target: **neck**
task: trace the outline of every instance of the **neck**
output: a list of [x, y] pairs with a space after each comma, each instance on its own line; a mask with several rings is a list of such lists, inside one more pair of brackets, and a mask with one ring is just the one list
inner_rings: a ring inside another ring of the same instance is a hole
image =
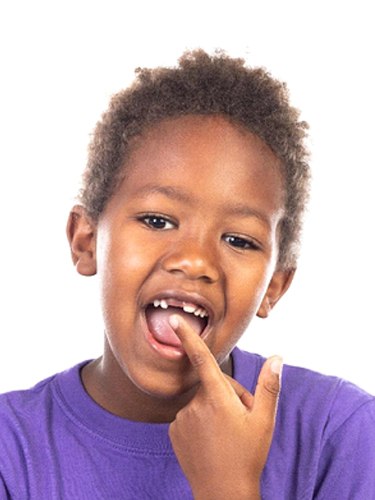
[[175, 418], [179, 410], [185, 406], [193, 397], [198, 387], [196, 386], [184, 393], [172, 398], [159, 398], [145, 393], [138, 389], [120, 369], [118, 374], [109, 373], [104, 368], [103, 358], [99, 358], [85, 366], [81, 373], [82, 382], [87, 392], [93, 399], [99, 405], [111, 413], [126, 419], [136, 421], [154, 423], [165, 423], [172, 422]]
[[[111, 413], [123, 418], [134, 421], [153, 423], [168, 423], [174, 420], [178, 411], [185, 407], [194, 396], [199, 387], [198, 383], [188, 390], [175, 396], [167, 398], [151, 395], [141, 390], [131, 381], [118, 364], [111, 353], [106, 350], [103, 356], [83, 367], [81, 374], [82, 382], [87, 392], [96, 403]], [[231, 374], [232, 369], [230, 356], [222, 368], [225, 373]]]

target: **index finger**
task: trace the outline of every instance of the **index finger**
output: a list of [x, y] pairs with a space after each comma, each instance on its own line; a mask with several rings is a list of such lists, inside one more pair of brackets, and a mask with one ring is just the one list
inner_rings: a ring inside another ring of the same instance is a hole
[[174, 314], [168, 319], [171, 326], [180, 340], [185, 351], [192, 365], [198, 373], [202, 385], [204, 389], [218, 391], [218, 389], [228, 388], [232, 389], [221, 370], [216, 360], [206, 344], [203, 340], [180, 315]]

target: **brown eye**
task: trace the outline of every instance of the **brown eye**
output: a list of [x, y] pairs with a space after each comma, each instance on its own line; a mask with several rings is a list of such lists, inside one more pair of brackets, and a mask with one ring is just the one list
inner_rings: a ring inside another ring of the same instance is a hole
[[155, 215], [146, 215], [139, 219], [143, 222], [143, 223], [153, 229], [161, 230], [165, 230], [174, 228], [175, 224], [171, 222], [171, 221], [164, 217]]
[[233, 235], [226, 235], [225, 237], [224, 235], [224, 240], [231, 246], [241, 249], [246, 249], [244, 250], [251, 249], [255, 250], [259, 249], [259, 246], [251, 240], [250, 240], [240, 237]]

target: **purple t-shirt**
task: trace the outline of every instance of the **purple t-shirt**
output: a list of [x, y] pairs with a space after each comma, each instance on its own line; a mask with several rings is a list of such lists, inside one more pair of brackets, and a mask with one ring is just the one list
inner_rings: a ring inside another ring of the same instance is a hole
[[[168, 435], [168, 424], [148, 424], [129, 421], [113, 415], [98, 406], [86, 393], [79, 378], [82, 364], [41, 382], [31, 390], [8, 393], [0, 397], [0, 498], [49, 500], [60, 499], [92, 500], [97, 499], [192, 499], [191, 491], [175, 457]], [[375, 398], [356, 387], [339, 379], [325, 376], [300, 368], [285, 366], [275, 434], [265, 470], [262, 477], [262, 498], [273, 500], [311, 499], [340, 500], [375, 500]], [[263, 357], [243, 352], [236, 348], [233, 352], [234, 377], [253, 393]]]

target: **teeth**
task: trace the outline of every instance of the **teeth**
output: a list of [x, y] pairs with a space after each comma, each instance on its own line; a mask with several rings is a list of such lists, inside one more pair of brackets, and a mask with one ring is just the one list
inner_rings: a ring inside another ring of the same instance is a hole
[[202, 318], [206, 317], [207, 315], [206, 311], [202, 308], [198, 308], [194, 311], [194, 315], [199, 316]]
[[189, 313], [194, 313], [194, 315], [196, 310], [195, 306], [185, 305], [183, 307], [184, 312]]
[[[189, 304], [184, 304], [182, 307], [183, 311], [187, 313], [193, 314], [198, 317], [199, 315], [202, 319], [203, 318], [209, 315], [207, 313], [203, 308]], [[154, 308], [155, 307], [156, 308], [160, 306], [163, 310], [168, 308], [168, 304], [166, 300], [165, 299], [157, 300], [157, 299], [153, 301]]]

